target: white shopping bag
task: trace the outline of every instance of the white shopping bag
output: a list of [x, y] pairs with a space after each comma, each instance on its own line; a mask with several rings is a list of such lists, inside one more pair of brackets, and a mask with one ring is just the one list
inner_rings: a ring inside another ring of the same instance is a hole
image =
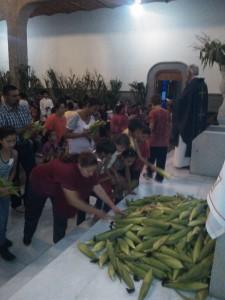
[[210, 236], [214, 239], [225, 233], [225, 162], [220, 173], [215, 183], [212, 187], [207, 197], [208, 207], [209, 205], [210, 211], [206, 224], [206, 227], [208, 232]]

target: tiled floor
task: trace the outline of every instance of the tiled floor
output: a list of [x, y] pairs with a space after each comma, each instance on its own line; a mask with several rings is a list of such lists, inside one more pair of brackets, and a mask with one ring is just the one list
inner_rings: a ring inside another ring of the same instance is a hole
[[[44, 253], [53, 246], [52, 237], [52, 216], [51, 205], [49, 201], [46, 206], [44, 210], [43, 214], [40, 220], [39, 226], [34, 238], [31, 246], [25, 247], [22, 242], [24, 219], [24, 214], [18, 213], [14, 211], [11, 211], [8, 227], [8, 238], [13, 241], [12, 251], [17, 257], [17, 261], [10, 263], [6, 262], [0, 259], [0, 287], [5, 283], [11, 278], [26, 267], [28, 265], [33, 262]], [[69, 224], [68, 232], [75, 228], [75, 223], [71, 220]]]
[[[2, 286], [8, 281], [13, 282], [12, 277], [29, 265], [39, 264], [40, 258], [45, 253], [52, 247], [52, 216], [50, 203], [47, 204], [41, 218], [37, 232], [32, 244], [30, 247], [25, 247], [22, 243], [22, 235], [24, 218], [23, 214], [12, 212], [10, 218], [8, 230], [8, 236], [14, 243], [12, 250], [17, 256], [17, 261], [12, 263], [7, 263], [1, 260], [0, 261], [0, 286]], [[170, 154], [167, 164], [167, 171], [172, 175], [172, 179], [170, 181], [166, 181], [162, 184], [158, 184], [153, 181], [148, 182], [147, 187], [151, 186], [151, 193], [165, 193], [169, 194], [178, 193], [182, 193], [188, 195], [194, 195], [200, 198], [205, 198], [211, 186], [215, 179], [211, 178], [203, 177], [190, 174], [188, 170], [177, 170], [173, 168], [172, 159]], [[20, 285], [20, 280], [23, 281], [23, 276], [30, 276], [30, 272], [26, 273], [24, 270], [19, 278], [18, 275], [16, 283], [19, 288]], [[69, 225], [68, 232], [71, 232], [75, 227], [75, 222], [72, 220]], [[58, 246], [58, 252], [54, 249], [57, 253], [57, 256], [60, 252], [61, 246]], [[43, 265], [48, 263], [48, 260], [44, 260]], [[142, 183], [146, 180], [142, 178]], [[0, 288], [0, 296], [1, 294], [2, 288]], [[61, 248], [65, 250], [65, 246]], [[5, 297], [4, 299], [9, 299]]]

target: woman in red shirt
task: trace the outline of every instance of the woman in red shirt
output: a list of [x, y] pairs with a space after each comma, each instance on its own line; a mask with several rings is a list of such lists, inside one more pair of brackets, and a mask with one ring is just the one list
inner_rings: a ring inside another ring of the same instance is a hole
[[120, 211], [114, 204], [100, 184], [98, 184], [98, 179], [96, 175], [97, 165], [97, 160], [94, 154], [90, 153], [81, 153], [78, 158], [68, 162], [57, 160], [53, 160], [48, 163], [40, 165], [33, 169], [31, 174], [26, 208], [25, 213], [25, 218], [24, 237], [23, 241], [25, 245], [29, 245], [31, 241], [36, 228], [47, 198], [51, 199], [53, 207], [54, 226], [53, 235], [53, 240], [55, 244], [64, 237], [66, 231], [68, 218], [74, 217], [78, 211], [80, 211], [94, 215], [99, 218], [106, 218], [106, 214], [103, 212], [89, 205], [89, 197], [93, 192], [116, 213], [120, 213]]
[[128, 117], [124, 114], [125, 108], [124, 110], [124, 105], [117, 105], [115, 109], [115, 113], [112, 117], [110, 122], [110, 126], [111, 132], [113, 135], [121, 134], [128, 126]]

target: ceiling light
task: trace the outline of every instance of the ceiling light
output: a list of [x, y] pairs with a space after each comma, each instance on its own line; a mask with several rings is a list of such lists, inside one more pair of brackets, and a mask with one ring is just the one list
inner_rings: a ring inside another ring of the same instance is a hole
[[130, 10], [131, 8], [131, 12], [134, 17], [140, 17], [142, 15], [143, 9], [141, 5], [142, 1], [140, 0], [134, 0], [134, 3], [132, 4]]

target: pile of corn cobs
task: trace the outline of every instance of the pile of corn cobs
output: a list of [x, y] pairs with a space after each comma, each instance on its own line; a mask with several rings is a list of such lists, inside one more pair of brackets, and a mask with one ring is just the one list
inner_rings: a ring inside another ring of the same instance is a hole
[[153, 279], [157, 279], [162, 281], [163, 286], [177, 290], [196, 292], [196, 300], [202, 300], [206, 298], [208, 294], [208, 287], [213, 259], [215, 242], [211, 240], [205, 229], [205, 225], [207, 213], [207, 205], [206, 201], [198, 200], [190, 197], [186, 198], [180, 195], [172, 196], [161, 196], [157, 195], [134, 201], [127, 201], [127, 208], [125, 212], [125, 216], [115, 218], [111, 230], [97, 235], [91, 240], [85, 243], [79, 243], [78, 247], [80, 251], [90, 258], [92, 262], [98, 263], [101, 269], [104, 265], [108, 265], [108, 274], [113, 281], [117, 277], [126, 284], [128, 292], [133, 292], [135, 289], [134, 281], [143, 280], [138, 300], [143, 300], [146, 296], [151, 286]]

